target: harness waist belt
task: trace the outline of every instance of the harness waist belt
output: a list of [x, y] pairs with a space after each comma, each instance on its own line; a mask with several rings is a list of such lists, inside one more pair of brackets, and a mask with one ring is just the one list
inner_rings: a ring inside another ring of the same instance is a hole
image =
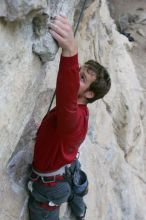
[[33, 168], [32, 167], [32, 171], [36, 174], [41, 177], [47, 177], [52, 176], [61, 175], [65, 174], [65, 167], [70, 167], [71, 165], [72, 164], [68, 164], [64, 166], [53, 172], [42, 173], [37, 171]]

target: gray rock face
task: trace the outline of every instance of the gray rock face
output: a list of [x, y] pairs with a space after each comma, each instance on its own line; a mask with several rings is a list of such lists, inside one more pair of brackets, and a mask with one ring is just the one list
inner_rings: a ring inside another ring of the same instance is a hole
[[48, 25], [49, 21], [50, 23], [50, 18], [49, 14], [44, 13], [36, 17], [34, 17], [33, 22], [33, 28], [35, 36], [35, 40], [36, 39], [33, 45], [33, 52], [37, 54], [39, 56], [43, 63], [49, 61], [53, 60], [54, 59], [56, 54], [58, 50], [58, 45], [56, 41], [52, 38], [49, 32]]
[[[80, 150], [80, 158], [83, 168], [87, 172], [89, 180], [89, 192], [85, 199], [88, 207], [86, 219], [121, 220], [144, 220], [146, 215], [145, 202], [146, 194], [145, 187], [146, 181], [145, 162], [145, 153], [143, 120], [144, 114], [144, 101], [143, 94], [138, 91], [142, 90], [136, 75], [135, 67], [131, 59], [127, 50], [131, 50], [131, 45], [125, 37], [117, 32], [115, 25], [110, 16], [105, 0], [88, 1], [85, 12], [76, 37], [78, 45], [79, 59], [80, 65], [89, 59], [95, 59], [105, 66], [110, 73], [112, 81], [112, 87], [110, 92], [105, 98], [89, 106], [90, 112], [90, 117], [89, 128], [87, 137]], [[68, 16], [70, 21], [77, 20], [73, 15], [79, 16], [80, 5], [78, 1], [23, 1], [6, 1], [1, 1], [0, 14], [4, 19], [0, 19], [0, 132], [0, 177], [1, 181], [0, 194], [1, 200], [3, 201], [0, 207], [0, 218], [5, 220], [16, 219], [24, 220], [28, 219], [27, 212], [27, 194], [25, 186], [29, 171], [29, 167], [32, 160], [33, 150], [37, 129], [40, 123], [47, 111], [55, 86], [57, 73], [59, 62], [59, 53], [55, 57], [58, 47], [47, 31], [47, 27], [50, 17], [62, 12]], [[61, 208], [61, 220], [72, 219], [65, 203]], [[54, 59], [51, 63], [46, 61]]]
[[71, 11], [71, 10], [75, 4], [75, 1], [71, 1], [69, 5], [67, 0], [63, 0], [61, 1], [55, 0], [57, 1], [50, 1], [48, 7], [42, 14], [35, 17], [34, 16], [33, 23], [33, 28], [35, 36], [35, 40], [36, 39], [33, 45], [33, 52], [37, 54], [40, 58], [43, 63], [45, 62], [54, 60], [56, 54], [58, 50], [58, 46], [56, 41], [53, 39], [49, 33], [48, 27], [48, 23], [51, 21], [49, 20], [59, 14], [63, 14], [72, 18], [73, 14], [74, 11]]
[[36, 12], [46, 8], [48, 7], [47, 0], [29, 0], [31, 1], [25, 0], [20, 0], [22, 1], [16, 0], [1, 0], [0, 4], [2, 5], [1, 9], [0, 10], [0, 17], [4, 17], [6, 20], [13, 21], [21, 19], [25, 19], [26, 15], [27, 15], [31, 12], [36, 11]]

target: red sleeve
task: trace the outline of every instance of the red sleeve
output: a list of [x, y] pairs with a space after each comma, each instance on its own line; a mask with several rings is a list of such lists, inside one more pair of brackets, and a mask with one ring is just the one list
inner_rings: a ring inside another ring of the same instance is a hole
[[76, 129], [78, 122], [79, 117], [78, 112], [78, 107], [77, 103], [79, 86], [79, 69], [78, 60], [78, 56], [77, 54], [71, 57], [65, 57], [61, 56], [59, 69], [57, 81], [56, 92], [56, 99], [57, 119], [57, 125], [58, 130], [61, 134], [64, 133], [69, 133], [73, 131]]

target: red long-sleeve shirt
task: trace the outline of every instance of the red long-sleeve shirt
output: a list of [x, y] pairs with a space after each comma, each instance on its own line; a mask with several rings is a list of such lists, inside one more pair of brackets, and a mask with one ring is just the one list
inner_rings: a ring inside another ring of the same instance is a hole
[[88, 120], [88, 110], [86, 105], [78, 105], [77, 102], [79, 86], [80, 85], [79, 78], [79, 73], [78, 56], [76, 55], [71, 57], [65, 57], [61, 56], [56, 89], [56, 107], [51, 110], [44, 118], [39, 129], [36, 141], [34, 152], [33, 166], [37, 171], [44, 172], [51, 172], [56, 170], [63, 166], [72, 162], [75, 158], [79, 147], [85, 138], [87, 132]]

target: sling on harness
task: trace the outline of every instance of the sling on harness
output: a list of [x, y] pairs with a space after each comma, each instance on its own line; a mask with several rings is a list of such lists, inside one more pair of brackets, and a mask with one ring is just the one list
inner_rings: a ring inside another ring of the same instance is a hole
[[78, 159], [76, 159], [73, 164], [69, 167], [66, 167], [65, 178], [69, 183], [70, 184], [73, 191], [76, 195], [83, 196], [87, 194], [88, 190], [88, 181], [87, 176], [83, 170], [81, 170], [81, 165]]

